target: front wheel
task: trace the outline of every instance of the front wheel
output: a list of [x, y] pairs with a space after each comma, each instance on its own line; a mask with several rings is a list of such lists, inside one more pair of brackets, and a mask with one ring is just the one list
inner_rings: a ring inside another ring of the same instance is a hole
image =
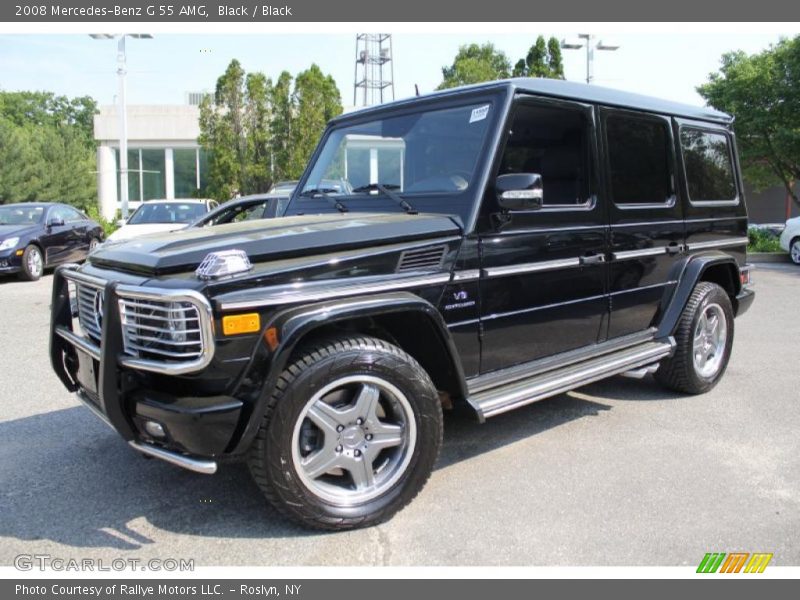
[[22, 257], [22, 261], [21, 270], [19, 274], [20, 278], [27, 281], [35, 281], [41, 278], [44, 270], [44, 262], [41, 251], [38, 246], [30, 245], [25, 248]]
[[795, 264], [800, 265], [800, 238], [797, 238], [791, 241], [790, 248], [790, 255], [791, 259]]
[[676, 348], [673, 356], [663, 361], [655, 374], [656, 380], [669, 389], [692, 394], [705, 393], [716, 385], [724, 373], [730, 357], [734, 331], [734, 317], [730, 297], [720, 286], [709, 282], [698, 282], [682, 314], [675, 333]]
[[442, 412], [437, 392], [428, 375], [414, 359], [392, 344], [372, 337], [343, 337], [317, 344], [306, 349], [280, 376], [249, 457], [250, 471], [267, 498], [278, 510], [304, 525], [319, 529], [340, 530], [373, 525], [385, 521], [414, 498], [430, 476], [442, 439]]

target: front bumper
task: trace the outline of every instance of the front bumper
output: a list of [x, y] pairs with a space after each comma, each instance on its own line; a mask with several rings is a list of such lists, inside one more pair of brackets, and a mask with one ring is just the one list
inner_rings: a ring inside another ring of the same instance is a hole
[[[100, 284], [97, 279], [76, 271], [73, 264], [55, 269], [51, 310], [50, 356], [53, 369], [68, 390], [76, 393], [79, 399], [123, 437], [130, 445], [139, 451], [198, 472], [209, 473], [216, 471], [215, 458], [224, 453], [236, 430], [242, 409], [242, 402], [230, 396], [178, 395], [164, 392], [147, 385], [153, 378], [142, 374], [156, 373], [155, 378], [172, 375], [179, 377], [187, 373], [185, 365], [179, 367], [171, 374], [168, 368], [125, 354], [119, 305], [120, 297], [130, 294], [130, 287], [113, 282], [102, 282], [102, 342], [98, 345], [73, 324], [77, 321], [69, 289], [69, 282]], [[156, 423], [164, 434], [156, 437], [147, 423]], [[207, 365], [211, 357], [205, 356], [202, 361]], [[151, 293], [142, 288], [141, 293]], [[191, 368], [198, 370], [197, 363]]]
[[16, 255], [17, 249], [12, 249], [0, 252], [0, 274], [13, 274], [21, 271], [22, 267], [22, 256]]

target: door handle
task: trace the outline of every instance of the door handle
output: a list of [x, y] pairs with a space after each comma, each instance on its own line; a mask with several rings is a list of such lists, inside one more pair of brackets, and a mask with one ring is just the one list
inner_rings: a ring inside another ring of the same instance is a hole
[[684, 245], [676, 242], [672, 242], [666, 246], [666, 250], [667, 254], [672, 254], [670, 255], [678, 254], [684, 251]]
[[579, 261], [581, 265], [586, 265], [599, 264], [605, 262], [605, 254], [593, 254], [589, 255], [580, 257]]

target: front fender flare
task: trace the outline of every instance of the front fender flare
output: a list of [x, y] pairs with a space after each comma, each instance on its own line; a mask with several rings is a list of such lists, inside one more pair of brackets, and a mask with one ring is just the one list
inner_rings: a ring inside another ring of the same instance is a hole
[[[394, 313], [420, 312], [429, 321], [448, 354], [462, 392], [466, 396], [466, 380], [455, 345], [440, 312], [429, 302], [409, 292], [393, 292], [384, 294], [345, 298], [286, 308], [273, 315], [262, 331], [266, 333], [271, 328], [276, 328], [279, 345], [271, 352], [261, 337], [244, 379], [254, 382], [260, 379], [260, 391], [232, 453], [239, 454], [247, 450], [255, 437], [267, 407], [268, 399], [280, 375], [286, 367], [293, 353], [303, 338], [320, 327], [356, 318], [377, 317]], [[259, 378], [259, 373], [267, 374]]]

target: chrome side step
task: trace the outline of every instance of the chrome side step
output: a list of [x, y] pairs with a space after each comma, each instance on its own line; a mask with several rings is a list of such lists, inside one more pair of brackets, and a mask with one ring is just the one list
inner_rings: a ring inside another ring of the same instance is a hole
[[646, 375], [655, 373], [659, 367], [659, 363], [654, 364], [646, 365], [642, 367], [621, 373], [621, 376], [634, 379], [643, 379]]
[[654, 340], [657, 328], [650, 328], [644, 331], [624, 336], [575, 350], [557, 354], [528, 363], [521, 364], [488, 373], [468, 380], [468, 390], [471, 395], [515, 381], [526, 379], [569, 365], [584, 362], [584, 361]]
[[475, 410], [481, 423], [488, 418], [511, 410], [617, 374], [628, 372], [650, 365], [672, 354], [675, 344], [673, 337], [665, 341], [650, 341], [615, 352], [602, 355], [576, 364], [560, 367], [535, 376], [473, 394], [467, 400]]

